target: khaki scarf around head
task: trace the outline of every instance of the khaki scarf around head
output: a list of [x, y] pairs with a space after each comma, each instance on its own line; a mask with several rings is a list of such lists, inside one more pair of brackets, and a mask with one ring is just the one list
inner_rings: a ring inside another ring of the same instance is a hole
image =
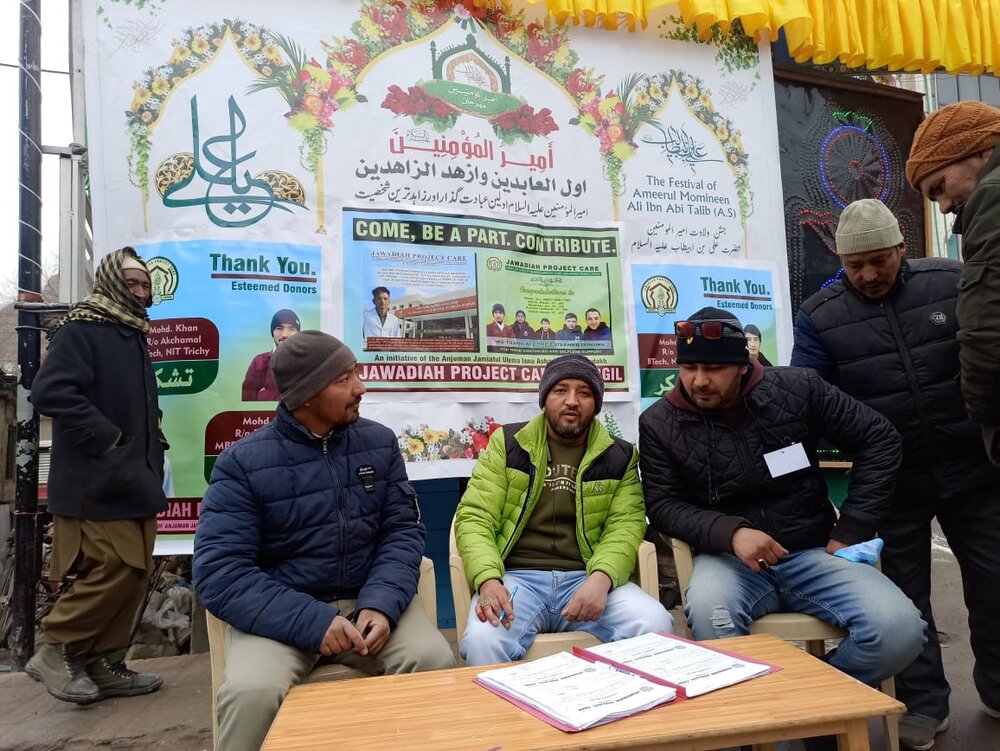
[[122, 274], [126, 264], [134, 268], [139, 264], [145, 270], [145, 264], [133, 248], [127, 246], [110, 253], [100, 261], [96, 274], [93, 293], [71, 307], [69, 312], [56, 326], [52, 333], [67, 322], [76, 321], [112, 324], [121, 324], [138, 330], [145, 334], [149, 332], [149, 319], [145, 309], [131, 294]]

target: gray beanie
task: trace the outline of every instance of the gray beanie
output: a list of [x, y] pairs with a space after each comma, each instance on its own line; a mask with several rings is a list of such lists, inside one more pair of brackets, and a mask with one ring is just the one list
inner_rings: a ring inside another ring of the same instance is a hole
[[888, 207], [879, 199], [859, 199], [848, 205], [841, 214], [836, 232], [836, 243], [837, 253], [841, 256], [896, 247], [904, 242], [897, 220]]
[[271, 360], [271, 365], [276, 385], [281, 395], [282, 401], [289, 410], [295, 410], [321, 391], [329, 384], [355, 366], [356, 358], [350, 349], [337, 338], [317, 330], [306, 330], [284, 341], [276, 348]]
[[559, 382], [565, 379], [578, 379], [584, 381], [592, 390], [595, 402], [595, 414], [600, 412], [603, 404], [604, 384], [600, 371], [592, 361], [582, 355], [568, 354], [552, 360], [545, 367], [539, 387], [539, 406], [543, 409], [548, 395], [552, 388]]

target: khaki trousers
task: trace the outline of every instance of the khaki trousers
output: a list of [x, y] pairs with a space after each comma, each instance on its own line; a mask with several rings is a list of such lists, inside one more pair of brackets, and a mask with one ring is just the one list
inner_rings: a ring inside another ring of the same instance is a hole
[[156, 531], [156, 517], [134, 520], [90, 521], [55, 515], [50, 576], [53, 580], [61, 580], [74, 573], [76, 577], [69, 589], [60, 596], [51, 612], [42, 621], [43, 632], [38, 642], [58, 644], [81, 644], [91, 655], [101, 655], [128, 648], [136, 612], [144, 600], [149, 575], [152, 569], [152, 555]]
[[[224, 681], [219, 690], [217, 703], [219, 732], [216, 751], [252, 751], [260, 748], [287, 692], [307, 675], [317, 663], [319, 656], [280, 642], [248, 634], [229, 626], [226, 635], [226, 664]], [[451, 668], [456, 664], [450, 646], [427, 616], [421, 604], [414, 600], [401, 616], [389, 639], [376, 658], [364, 657], [349, 653], [327, 659], [354, 667], [374, 675], [402, 673]], [[354, 611], [355, 599], [331, 602], [343, 613]]]

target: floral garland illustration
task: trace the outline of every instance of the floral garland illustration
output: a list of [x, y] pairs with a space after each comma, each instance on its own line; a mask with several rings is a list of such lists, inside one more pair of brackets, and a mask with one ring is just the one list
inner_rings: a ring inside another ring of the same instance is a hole
[[755, 82], [760, 80], [757, 42], [744, 31], [741, 18], [734, 19], [730, 26], [728, 34], [723, 32], [719, 24], [711, 26], [709, 39], [702, 39], [696, 26], [687, 26], [679, 16], [672, 16], [660, 22], [659, 26], [662, 30], [660, 38], [693, 43], [709, 44], [716, 48], [715, 60], [721, 69], [728, 73], [751, 70], [755, 72]]
[[[130, 138], [129, 168], [133, 183], [140, 189], [143, 208], [144, 228], [148, 230], [147, 207], [149, 192], [149, 160], [151, 145], [150, 134], [158, 123], [173, 92], [183, 83], [215, 61], [227, 39], [233, 43], [244, 62], [262, 78], [284, 80], [300, 74], [286, 58], [286, 54], [276, 41], [277, 37], [258, 26], [238, 19], [224, 19], [220, 22], [186, 29], [180, 36], [172, 41], [172, 54], [164, 65], [148, 68], [133, 84], [133, 99], [126, 113], [126, 120]], [[317, 199], [317, 207], [321, 212], [322, 200]], [[318, 186], [322, 178], [317, 174]]]
[[[597, 139], [604, 170], [614, 199], [614, 216], [618, 216], [618, 198], [625, 193], [622, 165], [637, 153], [636, 135], [642, 126], [654, 121], [674, 85], [693, 114], [713, 132], [726, 153], [727, 162], [734, 171], [744, 220], [752, 210], [747, 155], [733, 123], [714, 110], [710, 93], [701, 80], [677, 69], [654, 75], [634, 74], [604, 91], [604, 76], [579, 65], [579, 55], [570, 47], [568, 29], [524, 22], [524, 12], [500, 7], [476, 7], [476, 0], [396, 0], [362, 0], [357, 21], [352, 24], [350, 36], [320, 42], [326, 58], [323, 63], [307, 55], [292, 40], [236, 18], [188, 29], [173, 43], [173, 53], [165, 65], [147, 69], [134, 85], [134, 98], [126, 115], [130, 137], [129, 169], [142, 195], [145, 227], [149, 179], [150, 131], [155, 127], [173, 90], [216, 58], [227, 36], [260, 79], [249, 87], [250, 94], [275, 89], [288, 103], [287, 123], [302, 135], [301, 162], [316, 178], [318, 231], [323, 231], [323, 159], [336, 113], [367, 99], [356, 91], [360, 80], [377, 59], [404, 44], [422, 39], [449, 23], [457, 23], [470, 32], [486, 31], [512, 53], [556, 81], [571, 97], [579, 114], [569, 121]], [[381, 106], [441, 132], [455, 125], [460, 111], [419, 84], [404, 89], [391, 85]], [[536, 110], [526, 103], [489, 119], [497, 136], [508, 144], [550, 134], [559, 128], [547, 108]]]
[[[480, 419], [470, 418], [461, 429], [434, 429], [425, 424], [417, 426], [406, 426], [397, 437], [403, 461], [410, 462], [439, 461], [453, 459], [478, 459], [487, 446], [491, 435], [503, 425], [490, 416], [485, 416]], [[601, 415], [608, 431], [614, 437], [623, 437], [618, 423], [609, 411]]]
[[[414, 0], [410, 3], [363, 0], [358, 20], [351, 26], [352, 36], [323, 43], [331, 67], [355, 78], [378, 57], [403, 44], [426, 36], [452, 20], [468, 31], [484, 30], [510, 51], [560, 84], [573, 100], [579, 114], [569, 122], [598, 139], [600, 156], [615, 201], [614, 212], [618, 216], [618, 198], [624, 194], [623, 164], [637, 153], [636, 135], [642, 126], [655, 120], [674, 83], [692, 113], [715, 134], [734, 173], [743, 219], [752, 212], [748, 157], [734, 124], [714, 109], [710, 93], [701, 80], [682, 71], [673, 70], [656, 75], [634, 74], [623, 80], [618, 87], [601, 92], [605, 77], [579, 65], [579, 55], [570, 47], [568, 30], [564, 27], [547, 28], [539, 23], [525, 23], [523, 11], [511, 11], [501, 6], [477, 7], [474, 0]], [[441, 133], [456, 124], [459, 111], [450, 104], [430, 94], [421, 82], [404, 90], [396, 85], [391, 86], [381, 106], [400, 116], [410, 117], [415, 124], [427, 124]], [[519, 138], [529, 141], [535, 136], [544, 136], [558, 128], [547, 108], [537, 111], [526, 104], [515, 113], [507, 113], [490, 121], [497, 135], [508, 144]]]
[[451, 428], [441, 430], [432, 428], [425, 424], [417, 426], [406, 426], [397, 437], [404, 462], [435, 461], [453, 459], [477, 459], [485, 449], [493, 432], [502, 426], [491, 417], [485, 416], [481, 419], [469, 419], [464, 427], [457, 431]]
[[[726, 162], [734, 174], [734, 183], [738, 196], [741, 215], [744, 221], [754, 211], [750, 181], [749, 158], [739, 132], [731, 121], [715, 109], [710, 91], [701, 78], [681, 70], [674, 69], [658, 73], [635, 76], [625, 81], [619, 88], [614, 106], [621, 122], [627, 125], [631, 150], [626, 158], [635, 154], [634, 134], [642, 124], [653, 123], [669, 98], [671, 89], [675, 89], [692, 115], [710, 131], [724, 152]], [[609, 93], [605, 100], [613, 98]], [[580, 122], [586, 128], [588, 123]]]

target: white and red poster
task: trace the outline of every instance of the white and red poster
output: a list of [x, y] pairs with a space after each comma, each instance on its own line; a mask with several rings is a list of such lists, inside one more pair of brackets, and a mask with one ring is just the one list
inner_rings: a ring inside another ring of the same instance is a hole
[[[604, 419], [610, 429], [634, 439], [640, 394], [629, 258], [722, 267], [748, 260], [772, 263], [777, 284], [786, 279], [770, 57], [739, 33], [707, 44], [669, 18], [635, 34], [552, 24], [518, 10], [482, 9], [461, 0], [284, 0], [171, 0], [164, 2], [84, 0], [86, 100], [97, 255], [129, 243], [152, 262], [155, 292], [153, 348], [176, 496], [163, 529], [189, 540], [212, 463], [222, 448], [266, 421], [277, 403], [265, 385], [253, 382], [255, 364], [276, 346], [273, 324], [287, 319], [340, 336], [355, 352], [369, 388], [362, 413], [394, 429], [413, 479], [468, 475], [492, 426], [537, 414], [536, 382], [547, 360], [569, 350], [592, 356], [609, 378]], [[772, 345], [780, 358], [790, 350], [790, 327], [779, 325]], [[775, 310], [777, 321], [791, 320], [787, 310]]]

